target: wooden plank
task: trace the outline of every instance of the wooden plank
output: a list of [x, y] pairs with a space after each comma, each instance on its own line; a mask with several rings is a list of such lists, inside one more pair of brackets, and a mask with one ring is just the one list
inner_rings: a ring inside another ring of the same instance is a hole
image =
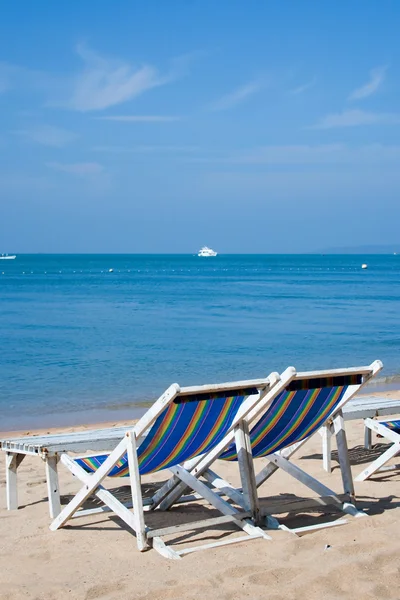
[[[259, 488], [266, 480], [270, 478], [273, 473], [279, 468], [278, 465], [270, 461], [256, 476], [256, 484]], [[288, 458], [300, 449], [306, 442], [308, 438], [296, 443], [276, 453], [284, 458]]]
[[378, 360], [377, 360], [367, 366], [355, 367], [339, 369], [332, 369], [312, 371], [297, 372], [296, 379], [305, 379], [325, 377], [342, 376], [357, 374], [369, 376], [378, 372], [383, 368], [383, 364]]
[[365, 449], [370, 450], [372, 449], [372, 432], [370, 428], [365, 426], [364, 429], [364, 445]]
[[232, 500], [236, 504], [240, 506], [246, 511], [245, 502], [241, 490], [233, 488], [233, 486], [228, 482], [220, 477], [220, 476], [210, 469], [207, 469], [202, 476], [207, 481], [215, 488]]
[[394, 443], [398, 442], [400, 438], [400, 434], [393, 430], [389, 428], [383, 423], [376, 421], [372, 419], [366, 419], [364, 424], [376, 433], [380, 435], [390, 441], [394, 442]]
[[[74, 518], [86, 515], [100, 513], [104, 512], [108, 512], [111, 510], [106, 506], [102, 506], [91, 509], [81, 509], [74, 514], [71, 518]], [[198, 494], [192, 494], [180, 497], [176, 504], [184, 503], [197, 502], [204, 499]], [[151, 510], [151, 498], [143, 498], [143, 507], [145, 512]], [[131, 501], [122, 503], [127, 508], [133, 508], [132, 499]], [[224, 493], [220, 491], [216, 491], [214, 492], [220, 495], [224, 495]]]
[[18, 501], [17, 478], [17, 455], [13, 453], [6, 453], [6, 492], [7, 510], [18, 510]]
[[166, 545], [160, 537], [155, 537], [150, 540], [154, 549], [162, 556], [168, 559], [177, 560], [181, 559], [180, 555], [174, 550]]
[[400, 464], [392, 464], [394, 465], [383, 466], [379, 469], [378, 473], [392, 471], [400, 469]]
[[380, 398], [366, 397], [364, 401], [363, 397], [358, 397], [351, 400], [343, 410], [343, 413], [345, 421], [352, 420], [399, 414], [400, 412], [400, 400], [392, 401], [394, 400], [383, 400]]
[[192, 386], [182, 387], [180, 390], [180, 394], [185, 395], [196, 394], [206, 392], [216, 392], [220, 391], [238, 389], [248, 387], [254, 387], [261, 388], [270, 386], [270, 380], [268, 376], [267, 378], [257, 379], [244, 380], [240, 381], [226, 382], [218, 384], [207, 384], [199, 386]]
[[331, 473], [332, 469], [331, 462], [331, 440], [332, 436], [331, 429], [329, 424], [325, 425], [319, 430], [322, 437], [322, 441], [323, 467], [326, 472]]
[[342, 412], [338, 413], [333, 420], [334, 431], [335, 431], [340, 468], [344, 492], [354, 499], [355, 495], [354, 486], [349, 457], [347, 441]]
[[57, 466], [58, 460], [58, 455], [48, 455], [45, 461], [46, 478], [48, 494], [50, 519], [51, 517], [53, 519], [59, 515], [61, 511], [61, 507], [59, 485]]
[[62, 434], [51, 434], [44, 436], [34, 436], [1, 440], [0, 443], [2, 451], [15, 451], [31, 455], [50, 453], [61, 453], [69, 451], [79, 452], [80, 451], [110, 451], [119, 443], [124, 436], [133, 426], [128, 427], [121, 427], [93, 430]]
[[222, 541], [201, 545], [202, 546], [189, 547], [182, 550], [178, 550], [177, 552], [180, 556], [191, 553], [195, 552], [214, 548], [229, 545], [247, 541], [254, 539], [258, 539], [263, 536], [255, 534], [253, 535], [241, 536]]
[[144, 517], [141, 487], [141, 481], [138, 460], [135, 434], [132, 432], [127, 433], [128, 439], [127, 449], [131, 489], [133, 508], [136, 523], [135, 527], [137, 540], [138, 550], [143, 551], [149, 547], [146, 538], [146, 529]]
[[10, 453], [6, 453], [6, 504], [8, 510], [18, 510], [18, 481], [17, 474], [18, 468], [24, 458], [24, 454]]
[[246, 509], [251, 511], [254, 523], [260, 525], [260, 510], [255, 477], [254, 466], [251, 447], [248, 424], [242, 420], [235, 430], [235, 440], [239, 466], [244, 504]]
[[244, 513], [239, 513], [232, 515], [226, 515], [182, 524], [158, 529], [149, 530], [147, 536], [150, 538], [161, 536], [172, 535], [181, 532], [207, 528], [213, 526], [236, 522], [252, 516], [250, 512], [246, 512]]
[[334, 527], [344, 525], [348, 523], [348, 521], [344, 519], [335, 521], [331, 522], [328, 522], [307, 526], [295, 528], [290, 529], [291, 532], [298, 536], [300, 536], [320, 530]]

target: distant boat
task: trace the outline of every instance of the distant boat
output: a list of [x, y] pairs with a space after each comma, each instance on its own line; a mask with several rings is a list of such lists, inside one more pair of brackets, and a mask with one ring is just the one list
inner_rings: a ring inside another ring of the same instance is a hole
[[368, 267], [369, 266], [365, 263], [363, 264], [362, 264], [361, 268], [363, 269], [367, 269]]
[[0, 256], [0, 260], [11, 260], [16, 259], [16, 255], [1, 254]]
[[206, 246], [203, 246], [198, 253], [198, 256], [201, 257], [213, 257], [217, 256], [217, 252]]

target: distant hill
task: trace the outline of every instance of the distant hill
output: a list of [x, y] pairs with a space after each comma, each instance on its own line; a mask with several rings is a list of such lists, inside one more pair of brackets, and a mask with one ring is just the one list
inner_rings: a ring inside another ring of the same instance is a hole
[[400, 255], [400, 243], [395, 244], [375, 245], [348, 246], [327, 248], [322, 250], [321, 249], [321, 253], [328, 254], [391, 254], [396, 253]]

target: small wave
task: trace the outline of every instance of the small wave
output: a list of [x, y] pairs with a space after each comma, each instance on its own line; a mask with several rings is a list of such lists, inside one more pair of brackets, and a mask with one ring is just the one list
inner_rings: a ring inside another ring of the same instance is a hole
[[372, 383], [371, 381], [371, 385], [376, 384], [380, 384], [378, 385], [384, 384], [388, 384], [399, 383], [400, 385], [400, 374], [394, 374], [392, 375], [383, 376], [375, 378], [374, 379]]
[[133, 408], [149, 408], [154, 404], [155, 400], [145, 400], [141, 401], [128, 401], [120, 403], [109, 403], [102, 406], [101, 408], [109, 410], [123, 410]]

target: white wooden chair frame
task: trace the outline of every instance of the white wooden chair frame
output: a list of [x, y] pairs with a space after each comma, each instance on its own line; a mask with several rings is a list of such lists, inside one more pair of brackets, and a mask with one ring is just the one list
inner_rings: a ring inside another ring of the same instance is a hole
[[[229, 483], [209, 469], [216, 457], [211, 453], [202, 458], [194, 460], [184, 465], [197, 478], [201, 476], [214, 488], [218, 490], [244, 509], [251, 512], [256, 523], [261, 525], [263, 516], [267, 516], [267, 525], [279, 526], [277, 521], [261, 510], [257, 490], [276, 470], [280, 468], [319, 495], [318, 502], [324, 506], [333, 505], [345, 513], [358, 517], [367, 515], [355, 507], [355, 496], [353, 479], [348, 454], [348, 450], [342, 408], [356, 392], [381, 370], [383, 366], [380, 361], [376, 361], [368, 367], [298, 373], [293, 379], [342, 376], [354, 374], [360, 374], [364, 375], [363, 383], [349, 386], [335, 412], [332, 422], [337, 441], [339, 460], [344, 491], [350, 501], [344, 503], [335, 492], [289, 461], [290, 457], [302, 447], [310, 438], [306, 439], [283, 450], [265, 457], [270, 463], [255, 476], [249, 433], [249, 424], [255, 421], [254, 414], [250, 413], [242, 426], [242, 437], [236, 440], [237, 448], [242, 450], [248, 460], [241, 459], [238, 450], [238, 459], [242, 482], [246, 482], [249, 489], [236, 489]], [[155, 497], [161, 509], [168, 510], [187, 490], [186, 486], [176, 478], [171, 478], [157, 493]], [[310, 527], [304, 527], [301, 532], [306, 532]]]
[[387, 463], [393, 458], [400, 455], [400, 434], [390, 429], [382, 422], [367, 417], [364, 422], [367, 431], [376, 433], [392, 443], [393, 444], [355, 478], [357, 482], [363, 481], [369, 478], [376, 473], [396, 470], [400, 468], [400, 464], [391, 465], [387, 466]]
[[[373, 418], [396, 414], [400, 413], [400, 399], [390, 399], [375, 395], [363, 396], [354, 396], [345, 406], [343, 412], [343, 417], [345, 421], [352, 420], [363, 420], [369, 418]], [[319, 430], [322, 437], [322, 444], [323, 466], [324, 470], [330, 473], [332, 471], [331, 448], [332, 438], [335, 432], [331, 422], [328, 422]], [[371, 429], [365, 426], [364, 447], [371, 450]]]
[[[179, 393], [185, 394], [218, 391], [252, 385], [260, 390], [259, 394], [246, 398], [234, 419], [227, 435], [207, 456], [211, 464], [236, 437], [238, 443], [244, 444], [246, 437], [246, 427], [242, 422], [249, 416], [258, 417], [281, 391], [282, 392], [295, 375], [295, 368], [289, 368], [280, 376], [276, 373], [271, 374], [267, 379], [208, 386], [181, 388], [176, 384], [172, 385], [125, 436], [95, 473], [89, 474], [67, 455], [63, 454], [60, 459], [84, 485], [81, 489], [50, 525], [50, 529], [55, 530], [66, 524], [82, 506], [91, 494], [95, 494], [102, 502], [125, 522], [135, 533], [139, 550], [143, 551], [151, 547], [167, 558], [178, 559], [184, 554], [194, 551], [255, 538], [271, 539], [261, 528], [253, 523], [258, 520], [252, 510], [241, 511], [235, 508], [185, 467], [178, 465], [169, 469], [174, 473], [174, 478], [184, 486], [188, 487], [222, 513], [222, 517], [154, 530], [150, 530], [145, 524], [144, 505], [142, 494], [137, 451], [137, 440], [141, 437]], [[175, 550], [165, 544], [162, 536], [228, 522], [232, 522], [245, 532], [246, 536], [196, 547]], [[117, 462], [126, 452], [128, 456], [129, 474], [130, 479], [133, 513], [109, 491], [102, 487], [101, 483]], [[246, 494], [253, 493], [252, 483], [247, 482], [248, 468], [252, 464], [251, 455], [239, 449], [243, 491], [247, 506], [253, 507], [253, 501], [247, 498]], [[160, 491], [153, 496], [150, 508], [153, 509], [160, 505], [164, 496]], [[83, 514], [93, 512], [85, 510]]]

